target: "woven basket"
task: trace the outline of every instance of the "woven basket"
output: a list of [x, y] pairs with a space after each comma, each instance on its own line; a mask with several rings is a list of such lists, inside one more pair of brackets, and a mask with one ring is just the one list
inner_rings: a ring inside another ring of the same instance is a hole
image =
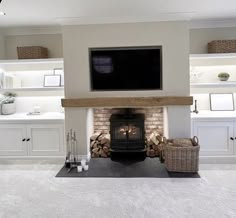
[[48, 49], [43, 47], [37, 46], [27, 46], [25, 47], [17, 47], [18, 60], [19, 59], [35, 59], [48, 58]]
[[[168, 171], [173, 172], [189, 172], [193, 173], [198, 172], [199, 168], [199, 154], [200, 146], [195, 144], [199, 144], [198, 143], [198, 138], [196, 142], [196, 138], [195, 137], [193, 138], [194, 142], [192, 146], [186, 146], [187, 145], [180, 146], [179, 143], [177, 147], [174, 143], [168, 143], [164, 148], [164, 162], [166, 167]], [[194, 144], [197, 146], [193, 146]]]
[[208, 43], [208, 53], [232, 53], [236, 52], [236, 40], [215, 40]]

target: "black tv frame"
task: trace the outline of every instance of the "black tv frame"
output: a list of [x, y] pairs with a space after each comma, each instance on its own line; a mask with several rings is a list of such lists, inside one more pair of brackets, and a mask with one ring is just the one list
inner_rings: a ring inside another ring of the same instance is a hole
[[[162, 46], [158, 45], [156, 46], [152, 45], [154, 46], [129, 46], [111, 47], [94, 47], [88, 48], [89, 50], [89, 67], [90, 75], [89, 73], [90, 79], [90, 91], [102, 91], [100, 92], [107, 91], [152, 91], [150, 90], [158, 91], [163, 90], [163, 80], [162, 61]], [[139, 90], [131, 89], [103, 89], [105, 90], [99, 89], [95, 89], [93, 88], [92, 75], [92, 61], [91, 52], [98, 50], [96, 51], [102, 50], [100, 51], [107, 50], [123, 50], [125, 49], [130, 50], [134, 50], [139, 49], [137, 50], [146, 49], [159, 49], [160, 51], [160, 88], [151, 89], [153, 88], [147, 89], [137, 89]]]

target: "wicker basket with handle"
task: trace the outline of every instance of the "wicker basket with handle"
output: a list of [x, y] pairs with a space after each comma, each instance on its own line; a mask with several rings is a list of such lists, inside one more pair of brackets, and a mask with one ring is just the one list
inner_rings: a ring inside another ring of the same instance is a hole
[[198, 138], [194, 135], [193, 139], [189, 139], [192, 143], [191, 145], [187, 144], [190, 142], [187, 143], [188, 139], [183, 139], [182, 142], [183, 143], [181, 146], [181, 139], [177, 139], [176, 143], [174, 139], [173, 142], [175, 143], [169, 142], [168, 142], [164, 148], [164, 162], [166, 167], [168, 171], [173, 172], [189, 172], [193, 173], [198, 172], [199, 168], [199, 153], [200, 147], [198, 142]]
[[27, 46], [23, 47], [17, 47], [18, 60], [19, 59], [35, 59], [48, 58], [48, 49], [40, 46]]
[[236, 40], [215, 40], [208, 43], [208, 53], [232, 53], [236, 52]]

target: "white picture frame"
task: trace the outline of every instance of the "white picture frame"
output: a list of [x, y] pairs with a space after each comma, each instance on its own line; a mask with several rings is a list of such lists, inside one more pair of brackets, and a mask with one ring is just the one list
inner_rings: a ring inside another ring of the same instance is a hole
[[54, 75], [61, 75], [61, 77], [60, 86], [64, 86], [64, 72], [63, 68], [54, 68], [53, 71], [54, 71]]
[[222, 93], [216, 94], [211, 93], [209, 94], [210, 100], [210, 110], [213, 111], [234, 111], [234, 98], [233, 93]]
[[51, 74], [49, 75], [44, 75], [44, 87], [60, 87], [61, 83], [61, 75], [55, 75]]

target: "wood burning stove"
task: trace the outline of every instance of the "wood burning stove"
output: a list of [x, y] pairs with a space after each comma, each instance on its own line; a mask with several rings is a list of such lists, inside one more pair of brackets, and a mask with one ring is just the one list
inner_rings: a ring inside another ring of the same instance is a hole
[[122, 114], [112, 114], [110, 118], [110, 126], [111, 144], [110, 142], [111, 152], [144, 152], [145, 152], [145, 142], [144, 121], [144, 114], [140, 114], [130, 113], [130, 110], [126, 110], [126, 113]]

